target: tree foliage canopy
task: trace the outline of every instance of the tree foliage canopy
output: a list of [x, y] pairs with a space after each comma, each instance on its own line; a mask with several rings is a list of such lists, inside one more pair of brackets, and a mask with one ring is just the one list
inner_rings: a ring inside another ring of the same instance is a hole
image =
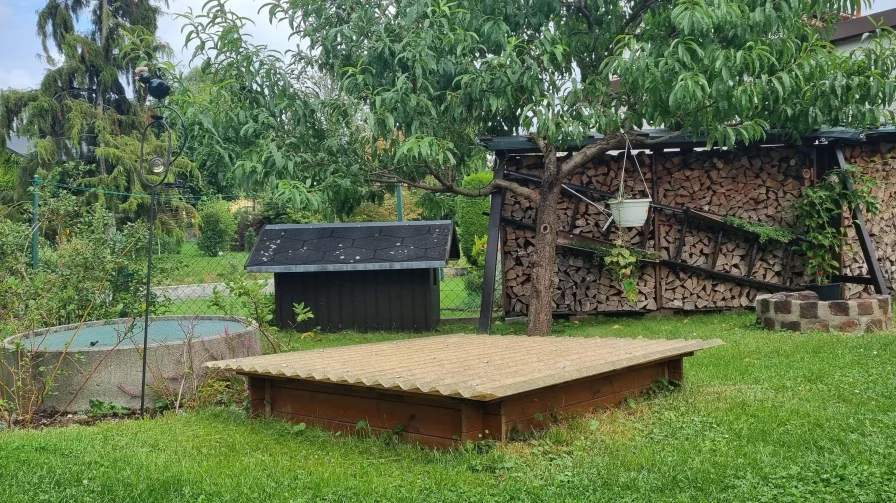
[[244, 29], [251, 21], [227, 10], [225, 2], [208, 2], [205, 13], [189, 12], [183, 16], [187, 44], [194, 44], [194, 61], [202, 61], [191, 82], [185, 82], [175, 97], [176, 106], [184, 110], [192, 140], [193, 158], [203, 159], [204, 170], [215, 175], [219, 182], [258, 192], [272, 192], [299, 209], [341, 217], [349, 216], [362, 202], [382, 199], [381, 191], [365, 183], [362, 176], [368, 159], [364, 143], [356, 140], [368, 134], [359, 121], [355, 104], [340, 94], [326, 76], [289, 63], [289, 56], [254, 43]]
[[852, 52], [838, 54], [824, 38], [842, 12], [856, 11], [857, 1], [792, 0], [780, 2], [753, 0], [644, 0], [609, 2], [598, 0], [538, 0], [518, 2], [491, 0], [383, 0], [359, 3], [346, 0], [297, 0], [266, 4], [271, 19], [288, 24], [305, 48], [292, 56], [296, 66], [311, 62], [320, 70], [336, 76], [344, 93], [364, 104], [364, 124], [389, 147], [388, 154], [406, 168], [395, 174], [413, 180], [429, 173], [418, 165], [440, 168], [447, 181], [474, 149], [474, 134], [529, 133], [551, 145], [582, 139], [592, 132], [628, 131], [646, 124], [708, 136], [708, 143], [723, 146], [761, 140], [769, 129], [780, 129], [798, 136], [826, 124], [862, 127], [883, 123], [890, 115], [883, 105], [894, 102], [893, 72], [896, 59], [883, 36]]

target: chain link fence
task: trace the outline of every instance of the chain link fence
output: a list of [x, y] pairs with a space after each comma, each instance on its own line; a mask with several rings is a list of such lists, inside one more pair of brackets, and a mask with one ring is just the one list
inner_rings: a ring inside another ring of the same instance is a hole
[[[156, 197], [156, 222], [152, 246], [151, 311], [153, 315], [228, 315], [247, 316], [247, 305], [240, 296], [253, 295], [266, 297], [267, 306], [273, 305], [274, 284], [272, 274], [246, 273], [245, 265], [258, 231], [248, 229], [244, 222], [245, 215], [257, 212], [257, 203], [253, 201], [225, 202], [237, 222], [236, 231], [231, 230], [225, 246], [215, 249], [203, 245], [199, 230], [199, 216], [196, 201], [189, 201], [168, 190]], [[478, 318], [483, 276], [462, 259], [449, 263], [441, 272], [440, 294], [442, 320]], [[128, 259], [134, 271], [145, 271], [147, 246], [142, 246], [142, 251], [132, 253]], [[102, 197], [120, 199], [108, 207], [120, 207], [128, 200], [139, 197], [145, 206], [147, 196], [104, 192]], [[131, 222], [148, 228], [146, 216], [136, 219], [117, 214], [116, 222]], [[45, 224], [40, 220], [51, 215], [43, 215], [40, 202], [36, 198], [34, 212], [40, 225]], [[120, 281], [144, 281], [139, 274], [130, 275], [126, 270]], [[145, 288], [138, 284], [131, 287], [145, 292]]]

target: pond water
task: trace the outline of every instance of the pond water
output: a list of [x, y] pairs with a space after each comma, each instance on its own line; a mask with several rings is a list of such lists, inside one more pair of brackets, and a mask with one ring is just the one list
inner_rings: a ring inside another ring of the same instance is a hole
[[[63, 350], [74, 334], [69, 350], [110, 348], [120, 341], [117, 348], [130, 348], [142, 345], [143, 335], [143, 319], [135, 322], [94, 326], [85, 326], [76, 332], [74, 329], [49, 333], [34, 338], [34, 343], [40, 343], [40, 350]], [[184, 318], [175, 320], [150, 320], [149, 331], [149, 344], [180, 342], [189, 337], [195, 339], [217, 336], [226, 332], [231, 334], [244, 330], [247, 325], [231, 320], [213, 320]], [[27, 346], [29, 341], [22, 340]]]

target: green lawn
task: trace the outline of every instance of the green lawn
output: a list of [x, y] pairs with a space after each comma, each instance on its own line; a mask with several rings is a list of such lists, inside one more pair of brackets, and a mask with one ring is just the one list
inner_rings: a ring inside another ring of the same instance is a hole
[[[211, 257], [197, 249], [196, 241], [187, 241], [183, 246], [180, 254], [154, 257], [154, 263], [158, 265], [158, 270], [172, 270], [155, 277], [153, 283], [156, 286], [178, 285], [221, 282], [235, 273], [243, 270], [248, 256], [248, 252], [241, 252], [227, 251], [218, 256]], [[271, 277], [268, 275], [258, 275], [261, 280]]]
[[[215, 409], [94, 427], [0, 433], [0, 501], [7, 503], [49, 501], [188, 502], [338, 502], [396, 501], [409, 502], [497, 501], [718, 502], [896, 502], [896, 336], [892, 334], [863, 335], [770, 333], [755, 328], [749, 313], [682, 317], [604, 320], [591, 323], [557, 325], [557, 336], [721, 337], [727, 345], [706, 350], [685, 361], [687, 383], [683, 390], [634, 402], [617, 410], [571, 418], [540, 436], [477, 452], [467, 449], [442, 454], [404, 444], [390, 445], [378, 439], [344, 438], [312, 428], [302, 432], [276, 421], [248, 420], [239, 410]], [[413, 334], [346, 334], [323, 335], [296, 343], [303, 349], [394, 339]], [[516, 334], [523, 326], [501, 324], [495, 331]], [[445, 326], [440, 332], [472, 330], [470, 326]]]

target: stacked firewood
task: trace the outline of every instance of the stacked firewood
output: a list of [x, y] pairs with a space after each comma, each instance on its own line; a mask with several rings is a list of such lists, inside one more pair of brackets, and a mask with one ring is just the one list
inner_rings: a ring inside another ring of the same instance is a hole
[[[621, 285], [602, 267], [599, 259], [595, 259], [593, 253], [583, 250], [562, 249], [558, 250], [556, 275], [553, 286], [553, 308], [556, 313], [575, 314], [596, 312], [647, 311], [656, 309], [654, 269], [650, 264], [642, 265], [638, 277], [638, 298], [635, 303], [629, 302], [623, 294]], [[504, 256], [503, 261], [504, 266], [505, 308], [511, 313], [522, 315], [528, 313], [531, 276], [529, 264], [534, 253], [534, 231], [505, 226]]]
[[658, 201], [673, 206], [686, 206], [723, 215], [731, 215], [751, 221], [786, 226], [793, 226], [793, 215], [789, 208], [793, 200], [801, 196], [804, 185], [811, 183], [811, 158], [793, 148], [752, 148], [729, 152], [703, 151], [686, 154], [675, 153], [658, 154], [656, 162], [659, 190]]
[[[674, 152], [653, 155], [637, 153], [644, 177], [642, 181], [629, 156], [625, 166], [626, 193], [631, 197], [647, 197], [646, 185], [652, 190], [654, 169], [657, 177], [657, 193], [652, 194], [655, 202], [678, 208], [688, 207], [721, 215], [733, 215], [750, 221], [785, 226], [793, 225], [793, 217], [788, 208], [811, 181], [811, 157], [793, 148], [759, 148], [725, 152], [716, 151]], [[642, 264], [638, 276], [639, 298], [634, 304], [624, 297], [621, 287], [587, 254], [560, 246], [558, 254], [554, 299], [555, 312], [578, 314], [619, 311], [647, 311], [666, 308], [683, 310], [737, 308], [751, 305], [757, 293], [766, 293], [762, 289], [709, 277], [696, 271]], [[604, 230], [610, 215], [604, 199], [586, 194], [599, 208], [565, 191], [557, 208], [561, 231], [611, 242], [620, 239], [628, 246], [657, 252], [664, 259], [675, 260], [683, 224], [681, 211], [659, 210], [655, 212], [657, 232], [654, 237], [653, 222], [642, 228], [620, 230], [614, 223]], [[505, 308], [510, 316], [528, 313], [529, 259], [534, 252], [534, 233], [505, 220], [504, 237]], [[598, 158], [585, 171], [570, 178], [567, 184], [610, 193], [618, 192], [623, 153]], [[681, 255], [682, 262], [711, 269], [717, 230], [691, 223], [687, 231]], [[714, 270], [744, 276], [749, 270], [749, 243], [740, 235], [724, 232]], [[785, 283], [787, 248], [783, 245], [759, 244], [751, 278], [774, 283]], [[502, 215], [509, 220], [534, 226], [536, 217], [535, 205], [519, 196], [507, 192]], [[507, 168], [536, 176], [540, 175], [540, 159], [534, 156]], [[803, 271], [802, 258], [794, 254], [788, 274], [799, 282]]]
[[[877, 185], [872, 191], [880, 203], [880, 212], [874, 216], [866, 216], [866, 227], [875, 245], [877, 255], [884, 277], [891, 283], [896, 282], [896, 145], [889, 143], [859, 145], [844, 148], [844, 155], [847, 161], [860, 167], [863, 173], [874, 178]], [[847, 225], [847, 238], [843, 259], [844, 271], [846, 275], [868, 276], [868, 268], [864, 261], [854, 229], [851, 225]], [[863, 293], [872, 293], [873, 289], [869, 286], [847, 285], [847, 294], [851, 297], [856, 297]], [[849, 224], [851, 220], [847, 219], [844, 223]]]

